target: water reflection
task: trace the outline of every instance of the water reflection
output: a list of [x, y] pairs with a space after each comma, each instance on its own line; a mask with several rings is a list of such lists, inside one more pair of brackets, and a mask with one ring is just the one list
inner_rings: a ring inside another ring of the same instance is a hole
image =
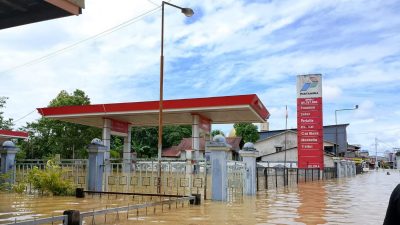
[[[229, 203], [206, 201], [200, 206], [179, 205], [163, 212], [157, 207], [155, 215], [153, 209], [149, 209], [148, 214], [143, 211], [139, 211], [139, 217], [135, 212], [131, 212], [128, 219], [122, 215], [119, 220], [112, 216], [107, 217], [107, 224], [157, 223], [168, 224], [284, 224], [369, 224], [382, 224], [391, 192], [400, 180], [400, 172], [391, 170], [391, 175], [386, 175], [385, 170], [343, 179], [305, 183], [300, 184], [296, 187], [259, 192], [253, 197], [248, 197]], [[134, 201], [130, 198], [120, 198], [110, 197], [77, 199], [73, 197], [40, 197], [0, 194], [0, 223], [12, 223], [16, 217], [18, 220], [36, 217], [45, 217], [62, 214], [63, 210], [70, 209], [77, 209], [83, 211], [87, 211], [120, 205], [126, 205]], [[104, 217], [98, 217], [95, 224], [104, 224]], [[91, 220], [86, 223], [91, 225]]]
[[300, 204], [297, 211], [299, 216], [295, 221], [301, 222], [305, 224], [324, 224], [327, 222], [325, 218], [326, 209], [327, 201], [327, 193], [323, 182], [313, 182], [313, 183], [303, 184], [299, 184], [298, 193]]

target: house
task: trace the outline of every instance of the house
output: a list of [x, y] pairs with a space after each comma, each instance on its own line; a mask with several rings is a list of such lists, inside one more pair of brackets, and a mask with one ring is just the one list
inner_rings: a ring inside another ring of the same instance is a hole
[[[350, 124], [339, 124], [337, 125], [333, 125], [323, 126], [323, 135], [324, 139], [323, 140], [334, 144], [331, 146], [325, 146], [325, 151], [338, 156], [342, 156], [343, 157], [347, 151], [348, 147], [347, 138], [347, 126]], [[260, 136], [260, 140], [262, 140], [280, 133], [284, 132], [286, 130], [277, 130], [269, 131], [263, 130], [259, 132]], [[292, 131], [297, 132], [297, 129], [289, 129]]]
[[[182, 159], [193, 158], [191, 154], [194, 154], [192, 148], [192, 138], [183, 138], [179, 144], [177, 146], [173, 146], [168, 148], [164, 148], [162, 152], [162, 157], [171, 158]], [[226, 140], [227, 144], [231, 146], [230, 153], [228, 157], [231, 159], [237, 160], [239, 158], [239, 154], [242, 137], [227, 137]], [[210, 153], [206, 152], [205, 147], [206, 142], [205, 138], [200, 138], [199, 143], [200, 141], [200, 159], [206, 159], [209, 154]]]
[[[287, 130], [273, 135], [266, 138], [260, 140], [255, 143], [255, 147], [259, 153], [259, 157], [256, 159], [261, 163], [269, 163], [268, 166], [283, 165], [286, 160], [286, 167], [297, 167], [298, 158], [297, 139], [297, 132], [292, 130]], [[328, 141], [324, 141], [324, 167], [334, 167], [334, 163], [333, 159], [334, 155], [329, 150], [333, 148], [335, 144]]]
[[360, 150], [361, 146], [359, 145], [354, 145], [348, 144], [347, 151], [345, 153], [345, 157], [351, 158], [360, 157]]

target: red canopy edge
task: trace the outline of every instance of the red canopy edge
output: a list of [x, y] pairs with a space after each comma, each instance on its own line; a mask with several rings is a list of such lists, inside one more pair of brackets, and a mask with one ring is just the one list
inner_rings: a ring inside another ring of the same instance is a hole
[[[270, 114], [256, 94], [251, 94], [247, 95], [225, 96], [214, 97], [198, 98], [187, 99], [165, 100], [163, 102], [163, 109], [168, 110], [192, 108], [217, 107], [225, 107], [241, 105], [249, 105], [263, 120], [268, 119]], [[38, 112], [43, 116], [47, 117], [69, 115], [79, 115], [102, 114], [118, 112], [147, 111], [153, 111], [158, 109], [159, 105], [159, 101], [148, 101], [144, 102], [113, 103], [109, 104], [99, 104], [76, 106], [49, 107], [45, 108], [37, 108]]]

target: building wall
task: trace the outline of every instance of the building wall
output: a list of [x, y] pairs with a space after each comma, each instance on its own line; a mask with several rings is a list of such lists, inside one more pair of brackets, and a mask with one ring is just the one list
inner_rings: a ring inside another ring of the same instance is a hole
[[[326, 126], [323, 128], [324, 134], [324, 140], [339, 144], [338, 145], [338, 153], [345, 153], [347, 150], [347, 134], [346, 127], [349, 125], [345, 124], [340, 124], [342, 125], [332, 126]], [[337, 129], [337, 139], [336, 136], [336, 127]]]
[[[259, 152], [260, 156], [269, 154], [277, 152], [276, 151], [276, 147], [281, 145], [282, 149], [285, 149], [285, 137], [284, 133], [282, 133], [272, 138], [266, 140], [262, 140], [255, 143], [255, 147]], [[297, 134], [292, 132], [287, 132], [286, 139], [286, 149], [290, 149], [296, 147], [297, 147]]]
[[[283, 151], [285, 144], [285, 133], [276, 133], [275, 136], [271, 136], [267, 139], [261, 140], [255, 143], [255, 147], [259, 152], [259, 156], [261, 156], [261, 161], [270, 162], [284, 162], [285, 158], [285, 151], [280, 152], [276, 152], [276, 147], [281, 146]], [[298, 162], [297, 139], [297, 133], [289, 131], [286, 134], [286, 144], [287, 142], [286, 148], [288, 149], [286, 152], [286, 162]], [[324, 155], [324, 163], [325, 167], [334, 167], [333, 158], [327, 155]], [[324, 146], [333, 146], [330, 143], [324, 142]]]
[[[323, 128], [324, 135], [323, 139], [326, 141], [333, 142], [331, 143], [336, 143], [339, 145], [338, 150], [339, 153], [345, 153], [347, 150], [347, 132], [346, 127], [347, 129], [348, 124], [341, 124], [337, 125], [325, 126]], [[274, 130], [276, 131], [271, 131], [259, 132], [260, 136], [259, 142], [260, 141], [276, 135], [284, 132], [286, 130]], [[297, 131], [297, 129], [291, 129], [291, 131]], [[336, 127], [337, 129], [337, 138], [336, 135]]]
[[[284, 152], [281, 152], [277, 153], [261, 157], [261, 161], [266, 162], [279, 162], [283, 163], [284, 162], [285, 154]], [[298, 153], [297, 148], [295, 148], [293, 149], [287, 150], [286, 155], [286, 161], [289, 162], [297, 162], [298, 160]], [[334, 164], [333, 157], [326, 155], [324, 155], [324, 167], [334, 167]]]

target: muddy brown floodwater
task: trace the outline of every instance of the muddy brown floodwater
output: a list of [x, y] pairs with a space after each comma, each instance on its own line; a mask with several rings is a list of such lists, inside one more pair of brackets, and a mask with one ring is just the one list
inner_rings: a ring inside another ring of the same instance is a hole
[[[155, 215], [153, 209], [149, 209], [147, 216], [143, 210], [139, 212], [139, 216], [134, 212], [130, 212], [128, 220], [125, 212], [118, 221], [111, 214], [107, 219], [107, 224], [227, 224], [231, 225], [238, 224], [367, 224], [375, 225], [382, 224], [391, 192], [400, 181], [400, 175], [398, 171], [391, 170], [388, 176], [384, 170], [370, 172], [354, 177], [337, 180], [319, 181], [300, 184], [296, 187], [259, 192], [253, 197], [247, 197], [228, 203], [205, 201], [199, 206], [178, 205], [170, 210], [165, 210], [161, 213], [161, 208], [157, 208]], [[125, 206], [133, 201], [130, 197], [120, 198], [109, 197], [77, 199], [73, 197], [44, 197], [10, 194], [0, 194], [0, 223], [10, 223], [23, 220], [62, 214], [65, 209], [76, 209], [84, 212], [114, 206]], [[96, 220], [96, 224], [104, 224], [104, 219], [99, 216]], [[93, 224], [89, 219], [86, 224]]]

